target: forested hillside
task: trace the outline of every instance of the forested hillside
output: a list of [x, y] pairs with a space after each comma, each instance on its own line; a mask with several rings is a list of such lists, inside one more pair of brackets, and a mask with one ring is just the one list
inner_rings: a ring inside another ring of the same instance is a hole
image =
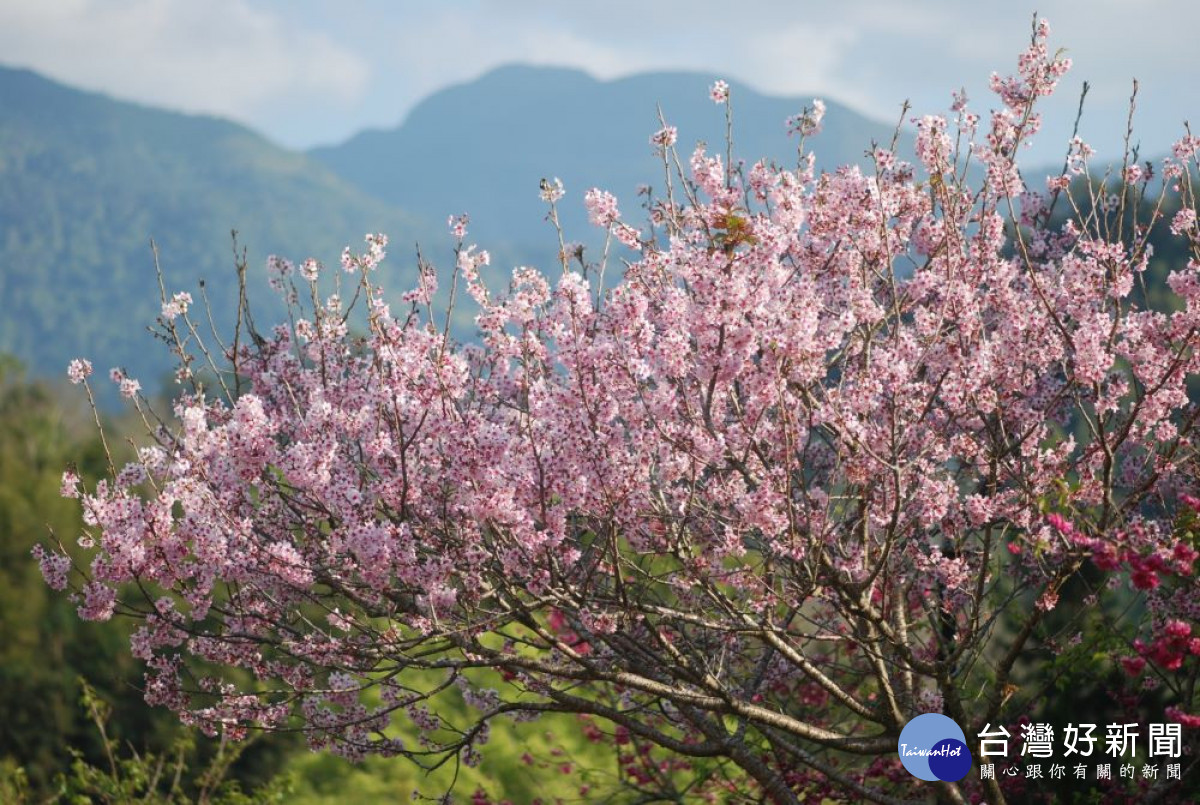
[[[418, 231], [413, 218], [349, 185], [307, 157], [278, 148], [250, 130], [220, 119], [178, 114], [122, 102], [68, 88], [22, 70], [0, 69], [0, 292], [6, 306], [0, 320], [0, 351], [18, 355], [35, 374], [59, 374], [73, 356], [86, 355], [104, 369], [120, 364], [152, 387], [167, 369], [166, 352], [155, 348], [143, 327], [153, 322], [160, 306], [151, 238], [173, 290], [197, 291], [197, 280], [206, 279], [219, 326], [231, 322], [235, 288], [230, 232], [238, 229], [252, 269], [250, 273], [261, 304], [270, 305], [261, 267], [273, 251], [298, 260], [312, 255], [335, 266], [343, 245], [360, 245], [363, 232], [388, 232], [397, 244], [412, 244]], [[387, 265], [391, 285], [402, 285], [406, 266], [416, 265], [410, 249]]]

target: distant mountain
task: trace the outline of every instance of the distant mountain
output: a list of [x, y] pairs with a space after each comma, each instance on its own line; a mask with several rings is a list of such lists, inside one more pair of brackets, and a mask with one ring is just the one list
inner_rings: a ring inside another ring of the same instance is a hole
[[152, 391], [168, 367], [166, 350], [152, 343], [145, 329], [159, 311], [158, 291], [149, 240], [155, 238], [171, 290], [190, 290], [195, 298], [198, 279], [206, 277], [219, 323], [231, 321], [235, 296], [230, 230], [237, 229], [261, 288], [265, 257], [273, 251], [297, 260], [312, 255], [335, 267], [343, 245], [360, 245], [366, 231], [388, 231], [399, 249], [391, 271], [412, 265], [411, 246], [418, 229], [412, 217], [348, 184], [308, 156], [282, 150], [246, 128], [215, 118], [178, 114], [121, 102], [62, 86], [28, 71], [0, 68], [0, 339], [0, 352], [14, 353], [39, 374], [61, 375], [70, 357], [89, 356], [100, 372], [122, 364]]
[[[551, 263], [556, 249], [537, 190], [540, 177], [561, 177], [569, 192], [561, 210], [569, 239], [596, 241], [581, 205], [584, 190], [595, 185], [616, 193], [629, 220], [642, 221], [635, 189], [640, 184], [662, 185], [662, 169], [647, 140], [659, 126], [657, 108], [679, 131], [679, 148], [685, 159], [698, 139], [724, 154], [724, 110], [708, 100], [709, 76], [659, 72], [605, 83], [574, 70], [512, 66], [435, 94], [418, 105], [399, 129], [362, 133], [342, 145], [301, 154], [279, 148], [252, 131], [225, 120], [154, 109], [63, 86], [25, 70], [0, 68], [0, 338], [0, 353], [14, 353], [36, 373], [60, 376], [71, 357], [88, 356], [101, 372], [119, 364], [154, 391], [169, 368], [167, 352], [144, 331], [160, 310], [150, 240], [155, 239], [171, 291], [195, 289], [206, 278], [218, 326], [228, 326], [235, 308], [230, 229], [248, 249], [261, 323], [275, 318], [261, 267], [270, 252], [298, 260], [312, 255], [335, 267], [342, 247], [370, 231], [388, 232], [393, 242], [381, 281], [396, 292], [412, 283], [413, 244], [419, 241], [436, 265], [449, 263], [445, 216], [469, 211], [472, 240], [493, 251], [503, 276], [514, 262]], [[784, 121], [812, 100], [773, 98], [733, 85], [735, 153], [749, 160], [764, 157], [794, 165], [795, 142], [786, 136]], [[893, 130], [829, 101], [824, 132], [811, 142], [823, 167], [861, 161], [872, 141], [890, 142]], [[459, 337], [470, 337], [470, 316], [455, 319]], [[911, 137], [901, 133], [901, 152], [911, 152]]]
[[[664, 172], [647, 139], [659, 128], [658, 108], [679, 133], [678, 149], [685, 162], [698, 140], [704, 140], [713, 152], [725, 154], [725, 111], [708, 98], [711, 77], [696, 73], [651, 73], [603, 83], [578, 70], [510, 65], [490, 72], [475, 81], [438, 92], [416, 106], [397, 129], [364, 132], [337, 146], [315, 149], [310, 154], [349, 181], [391, 203], [441, 217], [468, 211], [472, 222], [472, 239], [487, 247], [497, 240], [524, 244], [551, 243], [552, 237], [538, 193], [539, 178], [560, 176], [567, 190], [562, 216], [570, 239], [582, 240], [588, 235], [582, 197], [586, 189], [597, 186], [617, 194], [623, 212], [633, 222], [641, 222], [635, 188], [643, 183], [661, 187]], [[752, 162], [765, 156], [784, 166], [796, 164], [796, 141], [786, 136], [785, 119], [800, 112], [813, 99], [767, 97], [736, 83], [732, 87], [735, 156]], [[809, 142], [823, 168], [861, 162], [873, 141], [890, 144], [894, 126], [873, 121], [829, 100], [823, 133]], [[912, 153], [911, 135], [901, 133], [901, 152]]]

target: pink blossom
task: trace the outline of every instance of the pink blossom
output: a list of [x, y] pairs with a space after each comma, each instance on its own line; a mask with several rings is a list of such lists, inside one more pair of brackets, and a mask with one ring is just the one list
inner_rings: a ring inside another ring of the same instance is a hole
[[92, 364], [87, 359], [73, 359], [69, 364], [67, 373], [70, 382], [77, 385], [83, 382], [92, 374], [93, 370]]
[[1184, 208], [1177, 212], [1171, 222], [1170, 227], [1170, 231], [1176, 235], [1182, 235], [1194, 228], [1196, 223], [1196, 211], [1190, 208]]
[[1187, 713], [1177, 707], [1168, 707], [1165, 711], [1165, 715], [1168, 720], [1179, 723], [1190, 729], [1200, 729], [1200, 715], [1195, 715]]
[[1188, 637], [1191, 633], [1191, 626], [1183, 621], [1177, 620], [1171, 620], [1166, 625], [1164, 629], [1165, 634], [1171, 637]]
[[309, 282], [316, 282], [319, 276], [321, 265], [316, 259], [308, 258], [302, 263], [299, 271], [302, 277]]
[[710, 88], [709, 94], [712, 101], [717, 104], [723, 104], [727, 102], [729, 97], [729, 85], [723, 80], [717, 79]]
[[189, 305], [192, 304], [192, 298], [190, 294], [186, 292], [180, 292], [173, 295], [172, 299], [162, 305], [161, 316], [167, 321], [172, 321], [179, 316], [186, 314]]
[[121, 395], [127, 399], [131, 399], [137, 396], [141, 389], [140, 382], [128, 376], [123, 369], [117, 368], [112, 368], [109, 373], [111, 379], [114, 383], [118, 384]]
[[1065, 536], [1070, 536], [1074, 533], [1075, 529], [1072, 523], [1062, 516], [1056, 513], [1052, 513], [1046, 516], [1046, 521], [1060, 533]]
[[[360, 254], [354, 254], [348, 247], [344, 248], [341, 257], [341, 266], [346, 273], [365, 272], [374, 271], [386, 256], [386, 247], [388, 240], [386, 235], [369, 233], [364, 236], [368, 251]], [[306, 279], [316, 269], [318, 265], [314, 263], [304, 266]]]
[[1182, 163], [1196, 158], [1197, 153], [1200, 152], [1200, 136], [1192, 135], [1188, 135], [1173, 144], [1172, 151], [1175, 159]]
[[953, 102], [950, 110], [956, 113], [965, 110], [969, 99], [968, 98], [965, 88], [964, 88], [952, 93]]
[[1120, 659], [1121, 666], [1128, 675], [1133, 676], [1139, 676], [1146, 666], [1146, 661], [1143, 657], [1134, 657], [1124, 657]]
[[68, 469], [62, 473], [60, 491], [60, 495], [65, 498], [79, 498], [79, 487], [81, 480], [79, 476], [74, 470]]
[[827, 107], [822, 99], [814, 99], [811, 106], [805, 108], [800, 114], [790, 117], [786, 122], [787, 131], [789, 135], [797, 134], [802, 137], [816, 136], [822, 130], [822, 123]]
[[1085, 170], [1086, 165], [1088, 161], [1095, 153], [1094, 149], [1077, 136], [1070, 141], [1069, 147], [1068, 168], [1069, 174], [1074, 175], [1082, 174]]
[[1058, 604], [1059, 597], [1057, 591], [1047, 590], [1039, 597], [1035, 604], [1036, 608], [1041, 611], [1046, 612], [1052, 611]]
[[48, 586], [55, 590], [62, 590], [67, 587], [68, 579], [68, 574], [71, 568], [71, 560], [66, 556], [46, 551], [41, 545], [35, 545], [32, 550], [32, 554], [39, 564], [42, 575]]
[[541, 199], [546, 202], [552, 204], [562, 199], [564, 195], [563, 185], [560, 179], [556, 177], [552, 180], [542, 180], [540, 194]]
[[620, 217], [616, 198], [611, 194], [593, 187], [585, 193], [585, 206], [589, 215], [589, 221], [595, 226], [608, 227], [615, 223]]
[[84, 584], [83, 591], [83, 601], [78, 608], [79, 615], [83, 620], [108, 621], [114, 613], [116, 602], [116, 591], [111, 586], [94, 581]]
[[667, 125], [656, 132], [650, 137], [650, 144], [660, 149], [666, 149], [675, 145], [677, 140], [677, 131], [676, 127]]

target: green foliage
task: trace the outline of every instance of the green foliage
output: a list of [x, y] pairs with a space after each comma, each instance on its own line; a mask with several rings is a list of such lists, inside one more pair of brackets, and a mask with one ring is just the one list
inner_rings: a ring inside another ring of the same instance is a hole
[[[0, 755], [26, 767], [30, 785], [36, 790], [44, 789], [61, 761], [63, 745], [70, 743], [90, 752], [96, 747], [74, 705], [76, 674], [89, 676], [126, 714], [145, 713], [128, 681], [141, 676], [125, 648], [126, 631], [120, 624], [85, 624], [75, 617], [70, 603], [46, 588], [29, 550], [55, 533], [70, 541], [79, 530], [78, 504], [59, 496], [61, 473], [73, 459], [84, 477], [95, 478], [103, 467], [103, 449], [88, 427], [82, 410], [60, 407], [50, 386], [26, 382], [18, 364], [8, 358], [0, 362], [0, 634], [0, 717]], [[142, 717], [121, 718], [120, 732], [154, 733], [166, 719]]]
[[[164, 753], [140, 753], [130, 745], [125, 745], [108, 734], [114, 710], [87, 683], [80, 680], [82, 690], [81, 709], [90, 720], [102, 746], [104, 758], [101, 763], [91, 762], [80, 749], [67, 749], [72, 759], [69, 770], [58, 774], [52, 793], [44, 801], [65, 805], [88, 805], [95, 803], [118, 805], [135, 801], [149, 805], [183, 805], [188, 802], [208, 805], [260, 805], [288, 801], [289, 785], [287, 778], [279, 777], [266, 785], [246, 793], [238, 781], [229, 779], [230, 768], [246, 748], [246, 744], [221, 743], [214, 755], [205, 758], [191, 733], [181, 731]], [[4, 802], [14, 805], [38, 801], [31, 790], [25, 770], [10, 763], [0, 768], [0, 795]]]
[[[70, 549], [82, 527], [78, 502], [60, 497], [61, 473], [72, 464], [89, 485], [102, 475], [106, 462], [104, 450], [76, 389], [29, 381], [17, 360], [0, 356], [0, 635], [0, 769], [5, 770], [0, 788], [0, 803], [16, 802], [18, 793], [40, 802], [57, 790], [55, 780], [71, 764], [70, 746], [79, 764], [96, 765], [104, 761], [107, 739], [126, 747], [169, 746], [183, 734], [174, 715], [145, 706], [139, 686], [143, 668], [128, 652], [128, 638], [133, 624], [120, 619], [105, 623], [81, 622], [67, 598], [48, 589], [30, 552], [35, 544], [59, 539]], [[253, 784], [271, 776], [293, 744], [276, 738], [256, 742], [236, 763], [231, 773], [236, 779]], [[77, 707], [78, 677], [86, 678], [112, 710], [105, 727], [107, 738], [101, 739], [87, 715]], [[204, 739], [196, 743], [197, 756], [207, 759], [218, 755], [221, 747]], [[119, 461], [127, 448], [118, 437], [110, 441]], [[111, 433], [131, 431], [119, 422], [112, 424]]]
[[[586, 721], [571, 714], [547, 714], [534, 721], [519, 723], [504, 718], [491, 721], [490, 739], [482, 751], [482, 762], [476, 768], [452, 762], [425, 771], [411, 762], [372, 756], [357, 764], [326, 753], [296, 753], [286, 767], [294, 783], [291, 802], [297, 805], [329, 805], [349, 799], [364, 803], [406, 801], [414, 793], [434, 800], [450, 791], [455, 801], [467, 801], [475, 790], [483, 790], [493, 801], [532, 802], [540, 797], [544, 803], [580, 801], [580, 786], [611, 791], [617, 781], [614, 746], [608, 741], [592, 743], [585, 736]], [[436, 699], [436, 714], [444, 724], [468, 726], [477, 716], [453, 686]], [[411, 748], [420, 745], [419, 731], [411, 725], [403, 725], [396, 734]], [[439, 677], [432, 672], [414, 672], [413, 686], [432, 686]], [[483, 687], [502, 685], [498, 674], [486, 672]]]
[[[580, 769], [598, 761], [587, 753], [591, 747], [575, 746], [576, 751], [567, 751], [560, 745], [564, 738], [570, 744], [580, 743], [576, 733], [547, 728], [547, 724], [525, 724], [520, 728], [498, 724], [480, 767], [474, 768], [446, 766], [428, 776], [411, 763], [374, 757], [357, 764], [323, 753], [297, 754], [287, 768], [295, 782], [291, 802], [297, 805], [329, 805], [349, 799], [363, 803], [407, 801], [413, 792], [434, 800], [453, 788], [454, 802], [467, 801], [474, 791], [481, 788], [495, 801], [530, 802], [540, 796], [546, 802], [579, 801], [578, 787], [589, 778]], [[565, 719], [555, 719], [564, 728], [573, 726]], [[570, 773], [562, 773], [563, 764], [569, 764]], [[610, 749], [602, 746], [599, 751], [608, 754]], [[528, 752], [532, 762], [521, 759]]]

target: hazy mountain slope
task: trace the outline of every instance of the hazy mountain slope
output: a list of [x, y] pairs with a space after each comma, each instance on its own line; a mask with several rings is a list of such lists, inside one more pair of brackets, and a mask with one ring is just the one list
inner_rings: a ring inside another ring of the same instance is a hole
[[[340, 146], [302, 155], [281, 149], [244, 127], [215, 118], [166, 112], [68, 88], [30, 72], [0, 68], [0, 294], [6, 303], [0, 321], [0, 352], [13, 352], [39, 374], [61, 374], [68, 359], [89, 356], [100, 371], [122, 364], [152, 390], [168, 368], [166, 354], [144, 331], [159, 310], [149, 239], [155, 238], [172, 289], [195, 290], [198, 279], [207, 278], [221, 324], [233, 313], [231, 228], [249, 249], [259, 305], [271, 298], [262, 283], [262, 263], [272, 251], [297, 259], [312, 255], [335, 264], [343, 244], [358, 244], [366, 231], [385, 231], [392, 237], [392, 257], [381, 280], [398, 291], [409, 283], [414, 241], [437, 265], [449, 264], [445, 216], [465, 211], [472, 215], [471, 238], [497, 254], [497, 285], [516, 261], [550, 262], [555, 241], [537, 193], [539, 178], [560, 176], [569, 191], [562, 208], [569, 239], [591, 239], [582, 206], [583, 190], [596, 185], [617, 193], [630, 220], [641, 220], [635, 188], [642, 183], [662, 185], [662, 169], [647, 140], [658, 127], [657, 107], [678, 130], [683, 155], [701, 138], [724, 152], [724, 110], [708, 99], [709, 76], [683, 73], [648, 74], [602, 83], [579, 71], [508, 66], [427, 98], [397, 130], [366, 132]], [[812, 100], [771, 98], [733, 86], [736, 153], [793, 164], [796, 142], [786, 136], [784, 120]], [[889, 142], [893, 131], [830, 102], [824, 132], [812, 142], [824, 167], [860, 160], [872, 141]], [[459, 318], [460, 335], [469, 334], [469, 323]]]
[[[659, 127], [657, 107], [679, 132], [678, 147], [685, 161], [698, 139], [723, 154], [725, 133], [724, 109], [708, 99], [709, 77], [696, 73], [653, 73], [602, 83], [577, 70], [510, 65], [493, 71], [473, 82], [446, 89], [418, 104], [398, 129], [364, 132], [339, 145], [310, 152], [346, 179], [390, 202], [444, 217], [465, 211], [471, 214], [474, 239], [486, 244], [492, 238], [527, 244], [550, 242], [551, 233], [544, 222], [545, 208], [538, 196], [539, 178], [561, 176], [569, 196], [563, 201], [569, 237], [584, 239], [583, 191], [595, 185], [616, 193], [627, 216], [638, 222], [636, 188], [640, 184], [662, 185], [664, 172], [647, 139]], [[786, 136], [785, 120], [811, 102], [811, 98], [772, 98], [735, 84], [733, 90], [735, 154], [750, 161], [767, 156], [786, 166], [796, 163], [796, 141]], [[861, 160], [872, 141], [890, 143], [894, 126], [872, 121], [830, 101], [823, 133], [810, 142], [824, 168]], [[911, 151], [909, 135], [903, 134], [903, 152]]]
[[[276, 252], [298, 259], [312, 254], [335, 266], [343, 244], [359, 244], [366, 231], [387, 231], [401, 244], [413, 242], [417, 231], [412, 218], [356, 189], [308, 157], [280, 149], [249, 130], [226, 121], [152, 109], [65, 87], [26, 71], [0, 68], [0, 297], [5, 303], [0, 321], [0, 352], [14, 353], [39, 373], [61, 373], [72, 356], [87, 355], [100, 371], [122, 364], [152, 389], [167, 366], [165, 350], [153, 344], [144, 329], [159, 311], [158, 292], [149, 240], [155, 238], [172, 289], [194, 290], [203, 276], [216, 300], [219, 321], [232, 315], [233, 277], [230, 229], [238, 229], [260, 288], [266, 254]], [[395, 272], [412, 263], [408, 249], [391, 262]]]

